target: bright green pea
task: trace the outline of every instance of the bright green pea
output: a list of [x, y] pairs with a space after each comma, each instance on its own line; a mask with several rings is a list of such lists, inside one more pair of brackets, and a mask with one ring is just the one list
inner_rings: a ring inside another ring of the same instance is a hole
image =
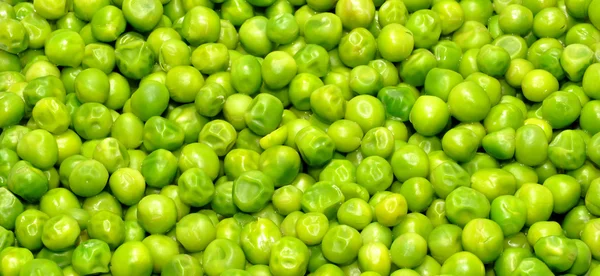
[[503, 238], [504, 238], [502, 230], [498, 224], [492, 220], [486, 219], [478, 218], [472, 220], [466, 224], [463, 230], [462, 235], [463, 246], [465, 250], [474, 253], [483, 263], [491, 263], [499, 257], [503, 249]]
[[337, 2], [336, 7], [336, 14], [341, 20], [344, 27], [345, 28], [350, 30], [362, 27], [365, 28], [371, 23], [374, 17], [375, 11], [375, 4], [371, 1], [357, 1], [343, 0]]
[[581, 193], [581, 188], [579, 184], [576, 179], [570, 176], [562, 174], [557, 174], [546, 179], [543, 183], [544, 186], [548, 188], [553, 195], [553, 198], [555, 202], [554, 207], [554, 213], [562, 214], [567, 212], [577, 205], [576, 204], [579, 200], [579, 196]]
[[353, 260], [358, 256], [359, 250], [362, 245], [362, 241], [359, 232], [355, 229], [345, 225], [339, 225], [333, 227], [328, 230], [323, 239], [323, 255], [329, 260], [334, 263], [343, 264]]
[[533, 257], [533, 253], [528, 250], [521, 248], [509, 248], [504, 250], [504, 251], [497, 260], [494, 265], [494, 270], [498, 273], [510, 273], [514, 271], [523, 259]]
[[[140, 241], [131, 241], [123, 244], [113, 253], [111, 261], [111, 270], [113, 274], [123, 275], [136, 274], [151, 274], [153, 269], [151, 251]], [[125, 261], [117, 261], [121, 259]]]
[[267, 26], [269, 21], [266, 17], [260, 16], [255, 16], [245, 21], [241, 26], [239, 30], [239, 36], [240, 44], [248, 53], [256, 56], [263, 57], [267, 55], [271, 51], [273, 47], [273, 43], [269, 39], [267, 35]]
[[163, 266], [161, 274], [169, 276], [178, 275], [193, 275], [202, 274], [203, 270], [199, 260], [194, 257], [190, 255], [185, 254], [181, 254], [173, 257]]
[[[359, 65], [367, 65], [369, 61], [373, 60], [375, 58], [375, 54], [377, 50], [377, 43], [374, 36], [367, 30], [363, 28], [357, 28], [350, 31], [347, 35], [343, 36], [338, 47], [339, 51], [339, 56], [341, 60], [346, 66], [354, 68]], [[388, 37], [392, 34], [388, 34], [383, 37]]]
[[417, 132], [426, 136], [432, 136], [441, 132], [446, 125], [450, 117], [450, 113], [446, 107], [444, 101], [439, 98], [432, 96], [421, 96], [416, 100], [410, 113], [410, 120]]
[[267, 37], [273, 42], [278, 44], [283, 45], [291, 43], [298, 37], [300, 30], [299, 26], [293, 15], [290, 13], [284, 13], [270, 18], [267, 24]]
[[240, 237], [240, 241], [242, 249], [247, 257], [248, 261], [254, 264], [268, 264], [271, 256], [271, 248], [281, 237], [281, 233], [276, 224], [271, 221], [271, 220], [263, 218], [256, 219], [258, 220], [247, 223], [242, 229]]
[[69, 177], [70, 188], [76, 195], [88, 197], [99, 194], [107, 184], [109, 176], [108, 172], [101, 162], [94, 160], [86, 160], [77, 164], [73, 169]]
[[236, 91], [243, 94], [252, 95], [256, 93], [259, 89], [262, 82], [262, 77], [260, 73], [261, 69], [260, 68], [261, 65], [255, 57], [249, 55], [245, 55], [237, 59], [233, 60], [231, 67], [231, 78], [232, 84]]
[[448, 109], [453, 116], [462, 122], [470, 122], [479, 121], [485, 118], [490, 109], [490, 99], [482, 88], [477, 83], [470, 81], [465, 81], [455, 86], [448, 95]]
[[216, 229], [210, 220], [209, 217], [203, 214], [193, 213], [183, 217], [176, 225], [176, 235], [179, 242], [183, 245], [185, 249], [191, 252], [199, 252], [205, 249], [216, 237]]
[[178, 66], [189, 66], [191, 63], [190, 59], [191, 51], [186, 43], [180, 40], [176, 39], [172, 39], [164, 42], [159, 49], [158, 60], [160, 66], [164, 71], [168, 71]]
[[234, 268], [239, 269], [244, 268], [245, 262], [244, 253], [239, 245], [229, 240], [223, 239], [216, 239], [208, 245], [203, 255], [203, 265], [206, 275], [219, 275], [226, 270]]
[[490, 218], [498, 224], [506, 237], [517, 233], [524, 227], [526, 220], [526, 206], [524, 202], [515, 196], [509, 195], [504, 195], [498, 197], [492, 201], [491, 208]]
[[264, 208], [273, 194], [274, 190], [274, 184], [271, 177], [260, 171], [249, 171], [241, 174], [233, 183], [233, 200], [236, 206], [241, 210], [247, 212], [255, 212]]
[[475, 49], [480, 48], [484, 45], [492, 42], [492, 38], [489, 32], [486, 27], [482, 23], [475, 21], [465, 21], [463, 25], [459, 29], [454, 32], [452, 36], [452, 40], [464, 51], [471, 49]]
[[464, 187], [459, 187], [449, 193], [446, 199], [446, 215], [451, 222], [460, 226], [463, 226], [474, 219], [481, 218], [486, 218], [490, 212], [490, 204], [485, 195], [472, 188]]
[[328, 136], [332, 139], [335, 145], [336, 150], [343, 152], [351, 152], [357, 149], [361, 144], [363, 136], [363, 132], [359, 124], [353, 121], [349, 120], [337, 120], [331, 124], [327, 131]]
[[279, 187], [291, 184], [300, 171], [301, 165], [301, 157], [293, 148], [286, 146], [275, 146], [270, 148], [269, 148], [262, 153], [258, 162], [258, 169], [265, 173], [265, 175], [271, 178], [274, 182], [275, 187]]
[[16, 217], [15, 225], [14, 236], [18, 242], [20, 246], [27, 249], [32, 250], [38, 250], [43, 247], [42, 240], [42, 234], [44, 225], [49, 218], [48, 215], [37, 210], [27, 210]]
[[[151, 73], [154, 64], [157, 57], [153, 52], [148, 43], [147, 43], [142, 40], [132, 40], [116, 48], [115, 52], [116, 64], [121, 74], [128, 78], [139, 79]], [[136, 1], [138, 0], [131, 0]]]
[[[458, 72], [459, 66], [463, 55], [462, 50], [455, 42], [448, 40], [441, 40], [435, 45], [431, 48], [432, 52], [435, 56], [437, 61], [437, 67], [440, 68], [447, 69]], [[458, 4], [452, 1], [451, 3]]]
[[164, 149], [158, 149], [149, 154], [142, 162], [141, 172], [149, 186], [157, 188], [161, 188], [170, 184], [174, 179], [177, 172], [177, 158], [170, 152]]
[[390, 251], [392, 258], [392, 262], [396, 265], [401, 268], [413, 268], [419, 266], [423, 262], [427, 252], [427, 242], [424, 238], [419, 235], [415, 233], [405, 233], [395, 239], [391, 246]]
[[463, 252], [458, 252], [449, 257], [443, 264], [440, 271], [442, 275], [446, 274], [453, 275], [463, 275], [467, 274], [480, 275], [485, 275], [485, 270], [484, 265], [480, 259], [475, 255], [467, 251], [461, 251]]
[[445, 153], [451, 158], [457, 161], [462, 162], [467, 162], [473, 159], [479, 146], [479, 140], [476, 134], [472, 131], [468, 129], [464, 128], [455, 128], [448, 130], [444, 135], [442, 139], [442, 147]]
[[0, 125], [3, 129], [9, 126], [16, 125], [22, 120], [25, 114], [25, 104], [23, 100], [17, 95], [13, 93], [0, 92], [0, 115], [2, 115], [0, 121]]
[[436, 12], [429, 10], [420, 10], [413, 13], [408, 19], [405, 25], [408, 30], [413, 33], [415, 47], [420, 48], [429, 48], [437, 42], [442, 31], [441, 21], [440, 17]]
[[534, 247], [536, 256], [547, 264], [550, 269], [558, 272], [568, 270], [573, 264], [577, 255], [577, 247], [574, 241], [560, 236], [549, 236], [540, 238]]
[[137, 212], [138, 221], [145, 230], [151, 234], [167, 233], [175, 224], [177, 217], [177, 210], [174, 201], [170, 198], [163, 195], [154, 194], [152, 195], [147, 195], [139, 201]]
[[299, 211], [301, 208], [301, 200], [303, 195], [302, 191], [294, 186], [288, 185], [289, 186], [284, 186], [276, 190], [273, 195], [272, 200], [274, 206], [278, 213], [283, 215], [287, 215], [293, 212]]
[[114, 196], [122, 203], [129, 206], [136, 204], [141, 200], [144, 194], [145, 189], [146, 185], [142, 174], [138, 171], [134, 169], [128, 168], [120, 168], [115, 171], [111, 174], [109, 181], [109, 185]]
[[299, 240], [293, 237], [283, 237], [274, 243], [271, 247], [271, 254], [269, 262], [269, 267], [272, 274], [295, 274], [300, 275], [305, 274], [309, 264], [309, 260], [312, 255], [307, 246]]
[[[413, 145], [406, 145], [393, 153], [391, 161], [391, 165], [395, 176], [399, 181], [405, 181], [413, 177], [426, 177], [429, 173], [429, 159], [426, 153], [422, 149], [417, 146]], [[417, 163], [416, 160], [420, 160]]]
[[123, 220], [119, 216], [108, 211], [100, 211], [90, 217], [89, 222], [87, 226], [87, 230], [90, 238], [99, 240], [105, 242], [110, 248], [115, 249], [121, 244], [122, 244], [125, 238], [125, 228]]
[[565, 40], [566, 45], [575, 44], [577, 43], [584, 44], [591, 47], [594, 44], [600, 41], [600, 32], [594, 25], [587, 23], [580, 23], [573, 26], [568, 30], [566, 35]]
[[407, 202], [408, 209], [412, 212], [421, 212], [426, 210], [429, 206], [433, 200], [434, 191], [432, 185], [427, 179], [419, 177], [413, 177], [403, 183], [401, 187], [399, 192], [404, 196]]
[[445, 201], [441, 199], [437, 199], [433, 200], [429, 208], [427, 209], [426, 213], [428, 220], [429, 218], [432, 223], [432, 227], [436, 227], [443, 224], [448, 224], [449, 222], [446, 217], [445, 214]]
[[546, 187], [541, 185], [530, 183], [525, 183], [520, 187], [514, 195], [524, 201], [527, 207], [527, 220], [526, 225], [530, 226], [534, 223], [540, 221], [547, 220], [551, 215], [554, 203], [551, 191]]
[[63, 251], [68, 248], [75, 244], [76, 240], [79, 236], [80, 229], [76, 220], [69, 216], [64, 215], [60, 215], [49, 219], [44, 225], [42, 236], [42, 241], [45, 247], [51, 250], [56, 251]]
[[358, 165], [356, 173], [356, 182], [363, 187], [372, 195], [379, 191], [383, 191], [390, 187], [392, 183], [394, 172], [395, 174], [394, 166], [389, 164], [382, 156], [368, 156]]
[[557, 168], [562, 169], [573, 170], [582, 166], [585, 162], [585, 141], [581, 135], [572, 130], [564, 130], [557, 135], [548, 146], [548, 158]]

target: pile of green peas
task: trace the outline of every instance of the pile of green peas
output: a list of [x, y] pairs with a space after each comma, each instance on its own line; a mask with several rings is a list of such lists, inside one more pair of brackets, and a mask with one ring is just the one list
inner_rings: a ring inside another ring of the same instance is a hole
[[600, 0], [31, 0], [2, 0], [0, 8], [0, 276], [150, 275], [273, 276], [382, 276], [445, 275], [464, 276], [600, 275]]

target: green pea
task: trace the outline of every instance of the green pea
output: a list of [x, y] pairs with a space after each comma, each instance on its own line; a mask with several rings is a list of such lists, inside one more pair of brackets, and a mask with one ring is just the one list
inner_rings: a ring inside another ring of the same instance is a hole
[[177, 212], [175, 204], [173, 200], [167, 196], [155, 194], [156, 195], [147, 195], [139, 201], [137, 213], [138, 221], [145, 230], [151, 234], [155, 234], [166, 233], [174, 226], [177, 218]]
[[518, 266], [521, 261], [527, 258], [533, 257], [533, 254], [529, 251], [525, 249], [521, 248], [509, 248], [504, 250], [504, 251], [497, 260], [494, 265], [494, 270], [497, 273], [512, 273]]
[[526, 225], [529, 226], [538, 221], [547, 220], [550, 216], [552, 212], [554, 203], [551, 191], [546, 187], [541, 185], [529, 183], [525, 183], [520, 187], [514, 195], [524, 201], [527, 207], [527, 220]]
[[[355, 28], [346, 35], [342, 37], [338, 47], [339, 51], [339, 56], [341, 60], [346, 66], [354, 68], [359, 65], [367, 65], [369, 61], [373, 60], [375, 58], [375, 54], [377, 50], [377, 43], [374, 36], [367, 30], [363, 28]], [[384, 37], [388, 37], [393, 34], [385, 34]]]
[[292, 182], [300, 171], [301, 163], [300, 155], [290, 147], [284, 146], [274, 146], [264, 151], [260, 156], [257, 167], [273, 180], [276, 187], [280, 187], [292, 183]]
[[[362, 245], [362, 241], [359, 232], [355, 229], [345, 225], [339, 225], [333, 227], [328, 230], [323, 239], [323, 255], [331, 262], [339, 264], [343, 264], [353, 260], [358, 256], [359, 250]], [[346, 242], [341, 242], [343, 240]]]
[[585, 142], [582, 136], [571, 130], [566, 130], [559, 133], [548, 146], [548, 157], [553, 164], [558, 168], [572, 170], [581, 167], [585, 161]]
[[22, 120], [25, 114], [25, 104], [23, 100], [17, 95], [12, 93], [6, 93], [2, 92], [0, 95], [0, 114], [2, 115], [2, 119], [0, 121], [0, 125], [4, 128], [9, 126], [16, 125]]
[[203, 255], [203, 266], [206, 274], [211, 275], [219, 275], [227, 269], [240, 269], [244, 268], [245, 262], [244, 253], [239, 245], [229, 240], [223, 239], [216, 239], [208, 245]]
[[282, 215], [287, 215], [300, 210], [301, 208], [301, 201], [303, 193], [300, 189], [293, 186], [287, 185], [289, 186], [284, 186], [276, 190], [273, 195], [272, 200], [274, 206], [278, 213]]
[[[115, 48], [115, 52], [116, 64], [119, 69], [120, 73], [129, 78], [136, 79], [140, 79], [152, 72], [152, 69], [155, 62], [156, 56], [152, 51], [148, 43], [147, 43], [142, 40], [134, 40]], [[131, 0], [136, 1], [138, 0]]]
[[[113, 254], [111, 260], [111, 271], [115, 274], [151, 274], [153, 269], [152, 258], [150, 251], [141, 241], [133, 241], [122, 244]], [[118, 262], [122, 257], [124, 261]]]
[[539, 239], [534, 246], [536, 256], [546, 263], [551, 270], [558, 271], [564, 271], [569, 269], [573, 264], [577, 255], [577, 247], [574, 241], [558, 236], [550, 236]]
[[216, 237], [216, 229], [210, 220], [209, 217], [203, 214], [193, 213], [183, 217], [176, 225], [176, 233], [177, 239], [184, 247], [184, 248], [190, 252], [199, 252], [205, 249]]
[[455, 31], [452, 36], [452, 40], [464, 51], [471, 49], [476, 49], [480, 48], [484, 45], [492, 42], [492, 38], [489, 32], [486, 27], [482, 23], [475, 21], [465, 21], [460, 28]]
[[269, 265], [270, 271], [274, 274], [305, 274], [309, 264], [309, 259], [312, 255], [307, 246], [299, 240], [293, 237], [284, 237], [272, 244]]
[[309, 188], [305, 190], [302, 199], [302, 209], [306, 212], [319, 212], [325, 214], [329, 218], [335, 217], [339, 208], [344, 200], [344, 195], [338, 187], [328, 182], [320, 182], [313, 185]]
[[300, 32], [300, 29], [298, 24], [294, 17], [291, 13], [284, 13], [270, 18], [267, 24], [267, 35], [270, 40], [275, 43], [282, 45], [288, 44], [293, 42], [298, 36]]
[[231, 67], [231, 76], [232, 84], [236, 91], [243, 94], [252, 95], [256, 93], [259, 89], [262, 82], [262, 77], [260, 73], [261, 69], [260, 64], [256, 58], [249, 55], [245, 55], [237, 59], [233, 60]]
[[461, 251], [463, 252], [458, 252], [449, 257], [443, 264], [440, 271], [442, 274], [459, 275], [469, 274], [478, 275], [485, 275], [485, 270], [484, 265], [481, 260], [479, 260], [477, 256], [467, 251]]
[[257, 56], [263, 57], [267, 55], [271, 51], [273, 47], [273, 43], [268, 39], [267, 32], [268, 18], [261, 16], [257, 16], [247, 19], [241, 26], [239, 30], [239, 37], [240, 43], [248, 53]]
[[432, 96], [421, 96], [416, 100], [410, 113], [410, 120], [417, 132], [425, 136], [432, 136], [441, 132], [446, 125], [450, 117], [450, 114], [448, 110], [445, 106], [446, 105], [442, 99]]
[[273, 180], [267, 175], [259, 171], [248, 171], [241, 174], [233, 183], [233, 200], [236, 206], [241, 210], [247, 212], [255, 212], [261, 210], [267, 203], [273, 194], [274, 188]]
[[155, 81], [148, 81], [143, 83], [131, 96], [131, 109], [133, 114], [143, 121], [148, 121], [151, 117], [160, 115], [168, 108], [169, 93], [167, 88], [165, 85]]
[[203, 273], [203, 270], [198, 259], [186, 254], [181, 254], [173, 257], [163, 266], [161, 274], [168, 275], [193, 274], [191, 275]]
[[171, 183], [175, 178], [177, 171], [177, 158], [170, 152], [164, 149], [157, 149], [151, 153], [143, 160], [141, 168], [141, 173], [144, 177], [148, 186], [157, 188], [161, 188]]
[[[475, 219], [466, 224], [462, 233], [463, 246], [465, 250], [474, 253], [483, 263], [491, 263], [499, 257], [503, 249], [503, 238], [504, 238], [502, 230], [498, 224], [492, 220], [478, 218], [480, 219]], [[484, 240], [485, 242], [480, 242], [477, 240]]]
[[[446, 202], [446, 215], [450, 221], [460, 226], [464, 226], [470, 221], [477, 218], [484, 218], [488, 216], [490, 211], [490, 204], [485, 195], [474, 189], [463, 187], [459, 187], [447, 195]], [[463, 200], [467, 198], [470, 200]]]
[[77, 164], [73, 169], [69, 177], [70, 188], [76, 195], [88, 197], [99, 194], [103, 190], [107, 183], [109, 178], [109, 174], [103, 164], [95, 160], [86, 160]]

